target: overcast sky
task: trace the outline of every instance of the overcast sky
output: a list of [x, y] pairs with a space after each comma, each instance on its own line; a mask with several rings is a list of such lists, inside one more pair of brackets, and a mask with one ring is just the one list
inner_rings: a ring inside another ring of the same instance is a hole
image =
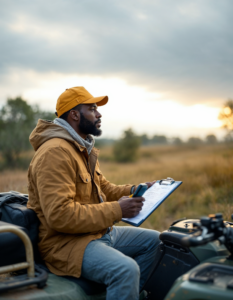
[[0, 0], [0, 106], [5, 102], [6, 98], [21, 95], [30, 103], [39, 103], [43, 109], [54, 110], [58, 96], [68, 87], [84, 85], [89, 92], [96, 96], [107, 94], [110, 99], [109, 104], [103, 108], [103, 130], [106, 136], [118, 136], [123, 129], [130, 125], [138, 132], [185, 136], [192, 135], [201, 136], [212, 132], [220, 136], [222, 132], [216, 128], [220, 126], [217, 116], [219, 109], [228, 98], [233, 98], [233, 33], [232, 26], [233, 0], [123, 0], [45, 0], [24, 1]]

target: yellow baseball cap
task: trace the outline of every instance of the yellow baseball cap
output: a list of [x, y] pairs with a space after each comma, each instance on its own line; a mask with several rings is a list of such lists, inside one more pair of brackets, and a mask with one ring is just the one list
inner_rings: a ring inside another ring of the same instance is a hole
[[80, 104], [87, 104], [98, 103], [98, 106], [102, 106], [106, 104], [108, 101], [108, 96], [93, 97], [84, 87], [71, 87], [73, 88], [66, 89], [59, 97], [57, 101], [56, 108], [57, 116], [59, 117], [63, 114], [76, 106]]

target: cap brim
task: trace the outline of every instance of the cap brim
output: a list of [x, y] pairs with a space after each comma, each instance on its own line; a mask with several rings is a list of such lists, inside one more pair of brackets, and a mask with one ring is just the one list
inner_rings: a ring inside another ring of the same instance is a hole
[[102, 106], [106, 104], [107, 104], [108, 100], [108, 96], [102, 96], [98, 97], [94, 97], [83, 102], [85, 104], [89, 104], [98, 103], [98, 106]]

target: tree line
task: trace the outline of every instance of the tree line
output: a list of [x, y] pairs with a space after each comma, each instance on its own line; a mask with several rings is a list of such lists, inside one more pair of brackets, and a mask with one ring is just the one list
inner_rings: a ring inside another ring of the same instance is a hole
[[[54, 113], [41, 110], [38, 105], [29, 105], [25, 100], [20, 97], [8, 99], [5, 105], [0, 110], [0, 169], [7, 168], [14, 168], [21, 167], [28, 168], [30, 157], [22, 155], [28, 150], [32, 149], [29, 140], [29, 135], [35, 127], [39, 118], [49, 120], [53, 120], [55, 117]], [[149, 138], [147, 134], [138, 135], [131, 129], [124, 130], [124, 132], [122, 137], [117, 140], [111, 139], [96, 139], [96, 147], [101, 147], [107, 145], [113, 145], [113, 153], [116, 161], [121, 162], [136, 161], [138, 150], [141, 145], [146, 146], [173, 143], [171, 144], [180, 145], [186, 144], [193, 145], [200, 145], [205, 143], [214, 144], [218, 142], [216, 136], [213, 134], [207, 135], [205, 139], [203, 140], [198, 137], [190, 137], [186, 143], [178, 137], [168, 139], [165, 135], [155, 135]], [[227, 129], [227, 134], [225, 138], [225, 142], [233, 142], [233, 100], [228, 100], [225, 104], [220, 112], [219, 117], [223, 124], [223, 128]]]

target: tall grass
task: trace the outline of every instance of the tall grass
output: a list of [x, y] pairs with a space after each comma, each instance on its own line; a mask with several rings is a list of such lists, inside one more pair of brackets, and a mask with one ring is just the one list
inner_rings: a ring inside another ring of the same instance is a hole
[[[108, 180], [117, 184], [131, 183], [133, 184], [165, 178], [169, 176], [177, 180], [183, 181], [183, 184], [140, 226], [160, 230], [166, 230], [172, 221], [183, 217], [192, 218], [198, 217], [212, 213], [222, 212], [225, 219], [230, 221], [233, 213], [233, 147], [222, 145], [190, 147], [186, 146], [168, 146], [157, 146], [140, 148], [140, 158], [137, 163], [119, 164], [112, 161], [112, 150], [110, 147], [101, 149], [100, 160], [100, 166], [103, 173]], [[27, 194], [27, 171], [5, 171], [0, 173], [0, 192], [5, 191], [16, 190]]]

